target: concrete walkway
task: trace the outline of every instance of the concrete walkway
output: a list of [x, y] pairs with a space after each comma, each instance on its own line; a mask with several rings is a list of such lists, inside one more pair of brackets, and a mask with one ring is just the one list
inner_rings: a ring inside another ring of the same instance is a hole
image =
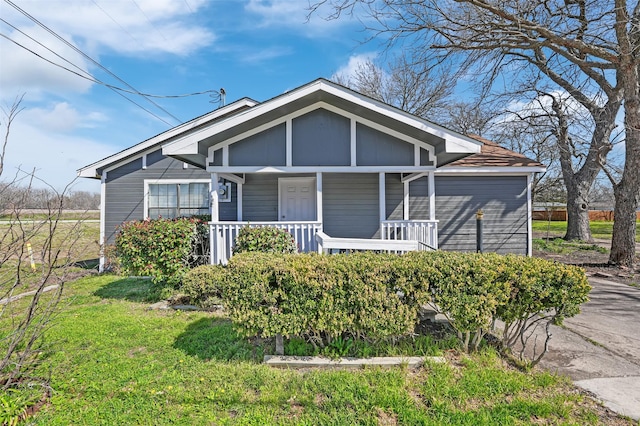
[[582, 306], [582, 311], [578, 316], [565, 320], [564, 327], [553, 327], [553, 334], [548, 353], [539, 364], [541, 368], [567, 375], [573, 379], [576, 385], [592, 393], [606, 406], [616, 412], [636, 420], [640, 420], [640, 289], [598, 278], [590, 277], [589, 281], [593, 288], [590, 294], [590, 301]]

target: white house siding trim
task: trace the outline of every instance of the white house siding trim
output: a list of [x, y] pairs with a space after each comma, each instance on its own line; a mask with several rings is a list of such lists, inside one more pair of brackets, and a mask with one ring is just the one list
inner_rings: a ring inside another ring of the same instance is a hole
[[347, 173], [376, 173], [380, 172], [395, 173], [400, 173], [423, 172], [436, 169], [432, 166], [358, 166], [354, 167], [348, 166], [295, 166], [291, 167], [281, 166], [233, 166], [225, 167], [217, 166], [207, 167], [207, 172], [232, 173], [309, 173], [324, 172]]
[[258, 103], [248, 98], [244, 98], [237, 101], [190, 121], [159, 134], [134, 146], [78, 170], [77, 173], [79, 177], [97, 178], [98, 169], [102, 168], [106, 170], [116, 168], [124, 164], [134, 160], [145, 154], [161, 149], [161, 144], [183, 132], [185, 132], [213, 121], [224, 115], [232, 113], [238, 109], [255, 106]]
[[532, 192], [533, 178], [533, 174], [529, 174], [527, 177], [527, 212], [528, 210], [527, 217], [527, 230], [528, 234], [527, 239], [527, 255], [532, 257], [532, 246], [533, 242], [532, 233]]
[[410, 182], [408, 181], [403, 181], [403, 220], [409, 220], [410, 214]]
[[103, 172], [101, 177], [100, 194], [101, 195], [100, 202], [100, 235], [99, 239], [100, 243], [100, 250], [99, 269], [100, 273], [104, 271], [105, 261], [106, 232], [106, 186], [107, 172]]
[[357, 121], [355, 118], [351, 118], [350, 121], [350, 164], [353, 168], [357, 166]]
[[[356, 164], [356, 124], [359, 123], [366, 126], [410, 144], [414, 145], [414, 166], [420, 166], [420, 148], [427, 150], [429, 154], [429, 159], [434, 165], [437, 164], [437, 157], [435, 153], [435, 147], [429, 144], [378, 124], [372, 121], [368, 120], [324, 102], [320, 101], [270, 122], [256, 127], [212, 146], [208, 148], [208, 157], [213, 158], [213, 152], [221, 148], [228, 151], [229, 146], [277, 126], [285, 124], [286, 130], [286, 138], [285, 138], [287, 166], [292, 166], [292, 149], [293, 143], [292, 128], [294, 119], [319, 109], [324, 109], [349, 119], [351, 120], [350, 135], [351, 165]], [[181, 154], [182, 153], [171, 150], [172, 143], [163, 147], [163, 155]], [[226, 163], [223, 156], [223, 165], [228, 167], [228, 160]]]
[[385, 172], [381, 172], [379, 175], [379, 212], [380, 222], [386, 220], [386, 191]]
[[436, 204], [435, 180], [435, 173], [432, 171], [428, 173], [428, 187], [429, 209], [429, 220], [436, 220], [436, 207], [435, 202]]
[[227, 130], [259, 116], [316, 92], [323, 91], [391, 118], [402, 123], [434, 135], [444, 140], [448, 151], [462, 153], [475, 153], [480, 152], [481, 142], [467, 136], [455, 133], [445, 128], [417, 117], [391, 106], [359, 94], [324, 80], [318, 80], [305, 86], [295, 89], [288, 93], [272, 99], [206, 128], [204, 128], [178, 139], [165, 147], [167, 151], [163, 151], [166, 155], [193, 154], [198, 154], [198, 142], [214, 135], [221, 131]]
[[316, 221], [323, 223], [323, 184], [322, 179], [323, 175], [321, 172], [317, 172], [316, 175]]
[[293, 164], [293, 129], [292, 118], [288, 118], [286, 121], [285, 133], [286, 133], [285, 147], [286, 153], [286, 166], [290, 168]]

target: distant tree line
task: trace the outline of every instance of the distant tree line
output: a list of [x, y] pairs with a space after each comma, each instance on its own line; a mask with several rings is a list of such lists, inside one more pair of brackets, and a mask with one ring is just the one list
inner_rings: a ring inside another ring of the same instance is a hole
[[[47, 209], [60, 203], [60, 194], [49, 188], [35, 188], [24, 186], [19, 186], [12, 182], [0, 182], [0, 211], [13, 210], [15, 206], [20, 206], [21, 209]], [[72, 210], [95, 210], [100, 208], [100, 194], [86, 191], [74, 191], [63, 194], [62, 208]]]

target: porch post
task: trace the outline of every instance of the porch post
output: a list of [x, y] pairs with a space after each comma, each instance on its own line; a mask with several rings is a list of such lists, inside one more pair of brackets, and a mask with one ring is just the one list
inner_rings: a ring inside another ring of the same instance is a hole
[[531, 173], [527, 175], [527, 238], [527, 256], [532, 257], [532, 194], [533, 174]]
[[211, 218], [211, 222], [217, 222], [219, 219], [219, 206], [218, 183], [218, 172], [212, 172], [211, 175]]
[[323, 210], [322, 206], [323, 198], [323, 190], [322, 173], [317, 171], [316, 176], [316, 221], [323, 223]]
[[[101, 193], [100, 198], [100, 234], [99, 241], [100, 245], [99, 272], [104, 272], [105, 264], [105, 248], [107, 243], [106, 238], [106, 187], [107, 171], [103, 171], [101, 178], [101, 185], [100, 189]], [[145, 217], [149, 213], [144, 212]], [[144, 195], [146, 200], [147, 194]]]
[[404, 181], [403, 184], [404, 197], [403, 202], [403, 220], [409, 220], [410, 218], [410, 182], [408, 181]]
[[429, 208], [429, 220], [436, 220], [435, 199], [435, 171], [428, 171], [428, 186]]
[[[211, 197], [210, 201], [211, 203], [211, 222], [219, 222], [219, 214], [218, 173], [213, 171], [211, 174], [211, 189], [210, 193]], [[210, 264], [218, 264], [220, 260], [220, 244], [216, 230], [216, 227], [210, 225]]]
[[386, 220], [386, 188], [385, 173], [380, 171], [379, 176], [379, 207], [380, 229], [380, 238], [385, 240], [382, 224], [383, 221]]

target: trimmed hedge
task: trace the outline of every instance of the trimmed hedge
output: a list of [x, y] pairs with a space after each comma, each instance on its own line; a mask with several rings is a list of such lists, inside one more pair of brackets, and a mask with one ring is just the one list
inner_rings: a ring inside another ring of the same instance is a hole
[[125, 274], [140, 276], [150, 276], [154, 283], [164, 283], [175, 286], [181, 282], [184, 275], [189, 269], [198, 265], [205, 264], [209, 261], [208, 250], [208, 227], [203, 220], [196, 218], [178, 218], [176, 219], [160, 219], [126, 222], [118, 227], [115, 243], [115, 253], [120, 267]]
[[[456, 329], [465, 350], [475, 349], [496, 318], [502, 318], [507, 325], [505, 332], [516, 330], [532, 318], [545, 317], [557, 322], [579, 313], [579, 306], [586, 301], [590, 289], [583, 269], [541, 259], [510, 255], [463, 253], [435, 251], [431, 252], [413, 252], [402, 255], [363, 253], [333, 255], [301, 254], [297, 255], [246, 253], [234, 256], [226, 268], [215, 267], [215, 272], [204, 274], [196, 269], [188, 274], [201, 274], [202, 294], [222, 291], [223, 302], [239, 332], [247, 336], [260, 335], [267, 338], [278, 334], [303, 337], [316, 345], [323, 346], [340, 337], [351, 336], [372, 340], [393, 338], [413, 332], [420, 307], [430, 302], [436, 304]], [[506, 347], [516, 341], [505, 339]]]
[[242, 334], [249, 336], [253, 335], [272, 336], [279, 334], [287, 336], [302, 336], [321, 347], [344, 334], [370, 339], [377, 339], [403, 335], [413, 331], [419, 306], [429, 300], [427, 281], [417, 280], [419, 265], [396, 267], [400, 260], [399, 256], [364, 253], [324, 256], [315, 254], [281, 255], [258, 253], [247, 253], [232, 257], [227, 267], [228, 279], [224, 294], [225, 304], [230, 316]]

